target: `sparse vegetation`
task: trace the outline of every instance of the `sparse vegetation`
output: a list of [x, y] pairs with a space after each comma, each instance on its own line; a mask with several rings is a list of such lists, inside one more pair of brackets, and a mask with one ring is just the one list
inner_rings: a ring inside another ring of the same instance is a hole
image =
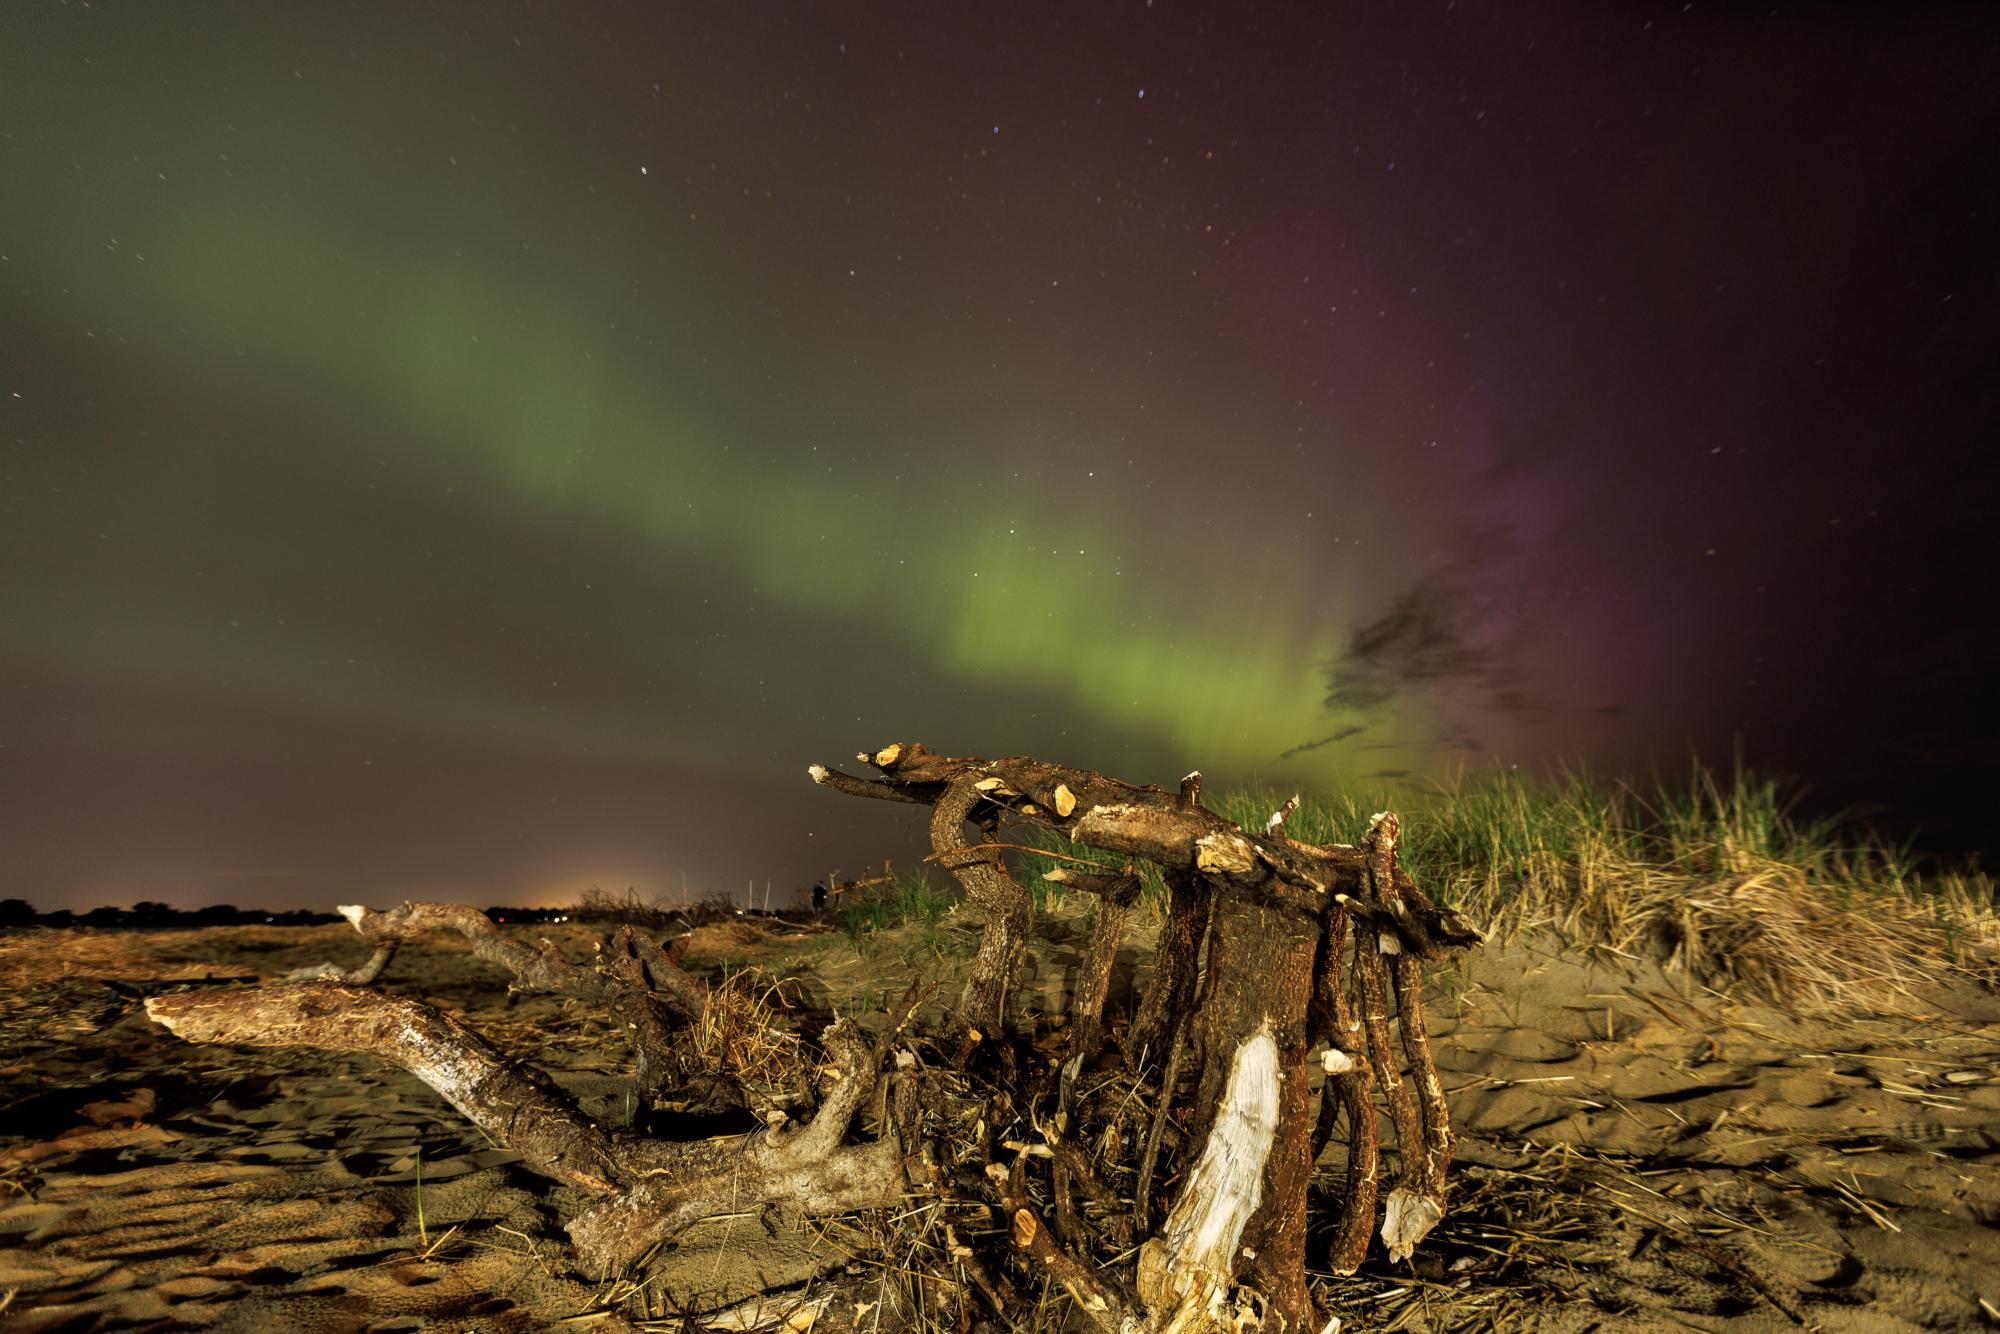
[[873, 934], [914, 923], [932, 932], [956, 904], [956, 895], [938, 878], [919, 871], [898, 872], [889, 885], [842, 896], [830, 910], [828, 916], [858, 952], [867, 953], [866, 942]]

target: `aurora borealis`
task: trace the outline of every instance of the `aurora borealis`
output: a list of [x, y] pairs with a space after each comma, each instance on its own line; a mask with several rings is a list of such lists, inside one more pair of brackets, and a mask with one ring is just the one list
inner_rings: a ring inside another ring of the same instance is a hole
[[1141, 781], [1418, 784], [1457, 768], [1581, 759], [1612, 774], [1742, 753], [1954, 850], [1988, 845], [1995, 736], [1977, 708], [1998, 657], [1980, 561], [1993, 519], [2000, 44], [1979, 9], [1177, 4], [1096, 6], [9, 4], [0, 15], [0, 891], [47, 907], [144, 898], [289, 906], [414, 895], [525, 903], [601, 886], [792, 889], [914, 846], [913, 821], [814, 790], [804, 768], [899, 738], [958, 753], [1036, 754]]

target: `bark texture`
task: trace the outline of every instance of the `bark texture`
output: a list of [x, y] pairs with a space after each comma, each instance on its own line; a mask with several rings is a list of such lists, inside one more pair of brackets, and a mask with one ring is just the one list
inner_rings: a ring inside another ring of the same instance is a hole
[[[933, 805], [955, 779], [971, 776], [979, 794], [972, 813], [1018, 819], [1061, 832], [1080, 844], [1145, 858], [1163, 867], [1201, 872], [1230, 892], [1318, 914], [1335, 893], [1359, 899], [1363, 891], [1364, 856], [1358, 848], [1307, 844], [1245, 833], [1220, 815], [1154, 786], [1137, 786], [1096, 773], [1025, 758], [986, 759], [936, 756], [919, 744], [895, 743], [858, 758], [879, 768], [882, 780], [860, 779], [816, 764], [809, 769], [815, 782], [853, 795]], [[1382, 926], [1404, 939], [1408, 951], [1433, 961], [1478, 943], [1480, 935], [1457, 911], [1435, 902], [1400, 870], [1394, 872], [1398, 906]], [[1351, 910], [1372, 915], [1376, 907], [1363, 903]]]
[[966, 844], [963, 827], [981, 797], [976, 778], [963, 774], [947, 786], [933, 809], [930, 830], [934, 858], [947, 868], [987, 917], [987, 926], [961, 998], [958, 1014], [959, 1035], [970, 1044], [1007, 1031], [1008, 1009], [1019, 993], [1015, 985], [1027, 948], [1033, 902], [1027, 890], [1010, 876], [997, 850]]
[[1200, 956], [1209, 921], [1210, 897], [1207, 881], [1187, 870], [1167, 870], [1162, 876], [1170, 894], [1166, 918], [1157, 938], [1151, 978], [1125, 1044], [1134, 1057], [1157, 1068], [1164, 1062], [1179, 1017], [1192, 1009], [1199, 972]]
[[1066, 1072], [1094, 1060], [1101, 1046], [1103, 1013], [1109, 995], [1117, 952], [1132, 905], [1141, 889], [1138, 877], [1129, 872], [1119, 875], [1102, 875], [1063, 868], [1046, 873], [1043, 879], [1097, 895], [1100, 900], [1082, 965], [1079, 969], [1069, 1009], [1070, 1035], [1065, 1068]]

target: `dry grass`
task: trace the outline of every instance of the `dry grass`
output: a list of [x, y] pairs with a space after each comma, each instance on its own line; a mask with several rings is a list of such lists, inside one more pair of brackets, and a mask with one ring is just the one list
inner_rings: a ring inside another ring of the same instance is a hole
[[782, 984], [760, 969], [751, 968], [732, 973], [710, 989], [701, 1017], [684, 1049], [691, 1061], [691, 1072], [725, 1071], [746, 1086], [776, 1100], [791, 1100], [811, 1077], [810, 1061], [800, 1036], [785, 1019], [784, 1012], [790, 1009]]
[[[1912, 858], [1860, 829], [1829, 820], [1796, 821], [1783, 788], [1739, 769], [1726, 779], [1698, 768], [1686, 784], [1643, 793], [1634, 784], [1606, 784], [1578, 772], [1541, 782], [1509, 775], [1440, 789], [1423, 801], [1402, 800], [1405, 865], [1420, 882], [1502, 939], [1529, 932], [1553, 933], [1573, 947], [1663, 963], [1713, 987], [1736, 986], [1749, 996], [1806, 1012], [1907, 1009], [1928, 985], [1956, 974], [1991, 982], [2000, 977], [2000, 915], [1994, 882], [1973, 870], [1919, 875]], [[1295, 837], [1314, 842], [1353, 841], [1373, 810], [1398, 804], [1389, 793], [1308, 798], [1286, 827]], [[1281, 798], [1270, 791], [1226, 795], [1218, 807], [1233, 820], [1259, 822]]]
[[157, 959], [148, 952], [136, 950], [124, 934], [89, 934], [40, 928], [0, 936], [0, 987], [13, 991], [43, 986], [71, 977], [136, 976], [151, 975], [136, 970], [146, 966], [157, 967]]

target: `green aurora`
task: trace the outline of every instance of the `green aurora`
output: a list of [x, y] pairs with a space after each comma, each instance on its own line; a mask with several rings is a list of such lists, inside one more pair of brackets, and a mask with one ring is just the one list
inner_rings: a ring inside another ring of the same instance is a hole
[[[1459, 769], [1580, 760], [1621, 771], [1731, 748], [1869, 801], [1893, 781], [1928, 818], [1988, 754], [1955, 733], [1982, 650], [1947, 645], [1968, 591], [1978, 478], [1913, 445], [1882, 469], [1881, 441], [1963, 440], [1994, 341], [1978, 321], [1990, 249], [1954, 220], [1983, 216], [1961, 150], [2000, 108], [1971, 45], [1934, 22], [1883, 33], [1827, 17], [1761, 33], [1692, 12], [1630, 33], [1620, 17], [1464, 16], [1293, 7], [1221, 24], [1172, 8], [848, 15], [775, 6], [260, 6], [18, 3], [0, 11], [0, 836], [22, 851], [0, 891], [41, 901], [462, 892], [518, 901], [613, 875], [653, 887], [809, 877], [907, 848], [907, 820], [828, 805], [803, 770], [897, 738], [958, 752], [1030, 753], [1165, 785], [1198, 766], [1216, 783], [1421, 789]], [[1853, 606], [1878, 609], [1866, 652], [1848, 647]]]

